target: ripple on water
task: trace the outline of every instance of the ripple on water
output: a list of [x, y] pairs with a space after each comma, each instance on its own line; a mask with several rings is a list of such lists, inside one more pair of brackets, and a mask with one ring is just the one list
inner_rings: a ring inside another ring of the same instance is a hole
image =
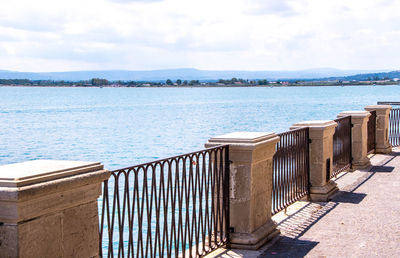
[[0, 165], [40, 158], [100, 161], [109, 169], [119, 168], [202, 149], [206, 141], [211, 137], [235, 131], [251, 131], [282, 132], [287, 130], [291, 124], [300, 121], [318, 119], [335, 119], [338, 113], [345, 110], [362, 110], [365, 105], [373, 104], [380, 100], [400, 99], [400, 86], [365, 87], [331, 87], [239, 88], [159, 88], [155, 89], [143, 88], [32, 88], [0, 87], [0, 123], [3, 127], [0, 131]]

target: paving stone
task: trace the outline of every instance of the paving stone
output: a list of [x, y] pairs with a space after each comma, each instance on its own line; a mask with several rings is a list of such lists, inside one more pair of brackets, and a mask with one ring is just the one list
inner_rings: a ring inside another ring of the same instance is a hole
[[286, 236], [287, 232], [283, 230], [281, 240], [258, 257], [400, 257], [400, 189], [398, 185], [400, 181], [400, 152], [396, 151], [390, 155], [373, 155], [372, 162], [373, 166], [368, 170], [361, 170], [346, 174], [337, 179], [338, 186], [341, 190], [330, 200], [334, 207], [325, 213], [321, 213], [321, 217], [308, 229], [300, 233], [297, 237]]

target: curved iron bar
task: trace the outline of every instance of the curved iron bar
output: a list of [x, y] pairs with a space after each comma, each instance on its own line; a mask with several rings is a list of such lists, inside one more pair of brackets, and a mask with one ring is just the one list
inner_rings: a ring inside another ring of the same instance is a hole
[[278, 134], [280, 139], [276, 147], [276, 152], [273, 158], [273, 169], [272, 192], [272, 214], [275, 214], [289, 206], [309, 193], [309, 149], [308, 144], [309, 132], [309, 128], [301, 128]]
[[112, 171], [110, 179], [104, 182], [100, 224], [100, 256], [115, 257], [198, 257], [203, 256], [222, 246], [229, 244], [229, 149], [228, 145], [224, 145], [199, 151]]
[[394, 147], [400, 146], [400, 108], [393, 108], [392, 110], [391, 108], [389, 119], [389, 131], [388, 135], [390, 144]]
[[352, 129], [351, 116], [348, 116], [334, 120], [337, 124], [333, 138], [333, 158], [332, 162], [333, 164], [332, 171], [331, 175], [327, 175], [327, 178], [332, 178], [336, 176], [340, 173], [350, 168], [352, 163]]
[[369, 154], [375, 152], [375, 148], [376, 132], [376, 111], [370, 111], [370, 116], [367, 125], [367, 135], [368, 133], [367, 142], [367, 151]]

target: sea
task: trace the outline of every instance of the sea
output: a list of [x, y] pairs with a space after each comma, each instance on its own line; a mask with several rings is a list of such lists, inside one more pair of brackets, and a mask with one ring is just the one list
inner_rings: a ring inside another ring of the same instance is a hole
[[309, 120], [328, 120], [335, 119], [337, 114], [346, 110], [363, 110], [366, 105], [372, 105], [380, 101], [398, 101], [400, 97], [400, 85], [390, 86], [350, 86], [279, 87], [163, 88], [140, 88], [28, 87], [0, 87], [0, 165], [15, 163], [39, 159], [94, 161], [101, 162], [107, 169], [112, 170], [203, 149], [205, 144], [209, 138], [228, 133], [240, 131], [284, 133], [293, 123]]

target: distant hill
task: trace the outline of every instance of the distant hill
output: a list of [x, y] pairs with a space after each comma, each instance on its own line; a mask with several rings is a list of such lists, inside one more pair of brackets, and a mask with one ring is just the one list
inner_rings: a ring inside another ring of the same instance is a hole
[[337, 78], [334, 79], [348, 80], [350, 81], [353, 80], [361, 81], [370, 80], [376, 80], [389, 79], [400, 78], [400, 70], [396, 71], [386, 72], [374, 73], [370, 73], [358, 74], [350, 76], [346, 76]]
[[151, 81], [164, 81], [167, 79], [175, 80], [179, 79], [184, 80], [190, 80], [211, 81], [221, 79], [241, 78], [244, 79], [265, 79], [269, 80], [298, 79], [309, 79], [333, 77], [340, 77], [351, 76], [363, 73], [382, 72], [388, 72], [386, 71], [343, 70], [328, 68], [311, 69], [294, 71], [246, 71], [232, 70], [222, 71], [201, 70], [190, 68], [183, 68], [181, 69], [171, 69], [144, 71], [112, 70], [55, 72], [41, 72], [37, 73], [31, 72], [21, 72], [0, 70], [0, 79], [19, 79], [42, 80], [62, 80], [71, 81], [88, 80], [92, 78], [103, 78], [112, 81], [116, 80]]

